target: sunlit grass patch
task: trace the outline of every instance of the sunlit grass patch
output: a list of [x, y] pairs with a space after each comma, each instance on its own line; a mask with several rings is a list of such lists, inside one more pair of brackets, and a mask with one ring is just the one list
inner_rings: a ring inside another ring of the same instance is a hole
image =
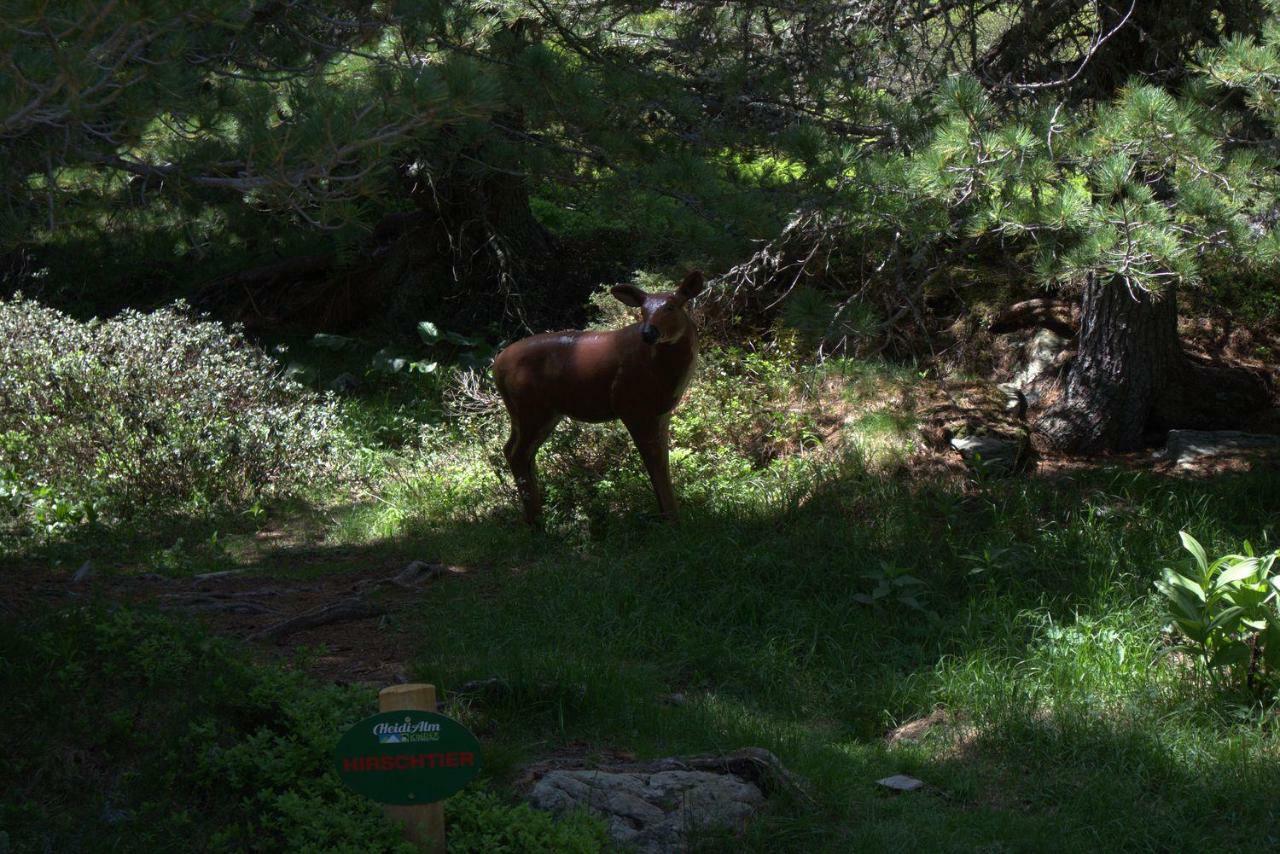
[[[880, 408], [905, 375], [883, 366], [847, 362], [842, 367], [796, 368], [783, 356], [766, 357], [734, 350], [714, 350], [707, 354], [686, 398], [672, 419], [671, 471], [683, 503], [719, 513], [780, 512], [804, 502], [822, 483], [862, 469], [870, 458], [894, 461], [910, 448], [911, 412], [871, 408], [858, 417], [859, 405]], [[516, 494], [500, 452], [508, 429], [506, 413], [492, 408], [451, 424], [424, 429], [416, 446], [384, 457], [385, 472], [364, 496], [362, 504], [336, 518], [333, 535], [340, 542], [359, 542], [515, 513]], [[603, 531], [612, 519], [651, 511], [652, 497], [648, 477], [626, 431], [618, 423], [588, 424], [564, 421], [539, 453], [538, 465], [550, 530]], [[875, 401], [865, 401], [844, 385], [846, 375]]]
[[[514, 779], [524, 763], [571, 746], [623, 750], [650, 757], [763, 746], [811, 783], [813, 800], [777, 800], [737, 845], [747, 850], [879, 850], [886, 847], [1090, 849], [1102, 823], [1115, 847], [1170, 849], [1247, 841], [1217, 827], [1218, 813], [1278, 834], [1268, 792], [1275, 789], [1277, 739], [1271, 710], [1204, 695], [1169, 648], [1152, 586], [1160, 565], [1178, 554], [1177, 532], [1185, 527], [1216, 552], [1242, 541], [1273, 544], [1280, 483], [1263, 473], [1192, 483], [1106, 467], [1047, 478], [940, 478], [914, 473], [915, 402], [928, 396], [926, 381], [908, 372], [856, 361], [802, 369], [752, 355], [712, 353], [712, 367], [675, 417], [672, 473], [684, 507], [677, 527], [658, 522], [647, 476], [626, 432], [617, 425], [563, 424], [538, 456], [548, 515], [541, 530], [523, 526], [501, 451], [507, 428], [505, 413], [490, 406], [437, 421], [388, 394], [346, 427], [373, 463], [339, 494], [317, 492], [309, 508], [271, 507], [222, 542], [238, 565], [276, 566], [318, 541], [335, 551], [310, 573], [412, 556], [469, 569], [432, 586], [398, 617], [419, 637], [411, 676], [451, 690], [475, 679], [501, 689], [462, 697], [454, 710], [484, 735], [496, 780]], [[887, 730], [937, 712], [943, 722], [912, 743], [887, 743]], [[923, 791], [890, 799], [874, 782], [897, 772], [925, 780]], [[1196, 802], [1204, 768], [1239, 787], [1234, 804], [1223, 795]], [[397, 438], [359, 442], [361, 429], [382, 424]], [[1129, 818], [1142, 812], [1160, 817], [1160, 825]], [[172, 550], [174, 560], [205, 549]]]

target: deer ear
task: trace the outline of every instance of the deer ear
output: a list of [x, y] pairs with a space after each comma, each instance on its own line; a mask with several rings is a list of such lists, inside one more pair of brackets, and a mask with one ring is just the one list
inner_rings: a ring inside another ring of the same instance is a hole
[[704, 278], [703, 274], [699, 269], [691, 272], [686, 276], [677, 289], [677, 293], [686, 301], [692, 300], [704, 290]]
[[622, 303], [634, 307], [642, 307], [646, 296], [643, 290], [634, 285], [628, 284], [620, 284], [611, 288], [611, 294]]

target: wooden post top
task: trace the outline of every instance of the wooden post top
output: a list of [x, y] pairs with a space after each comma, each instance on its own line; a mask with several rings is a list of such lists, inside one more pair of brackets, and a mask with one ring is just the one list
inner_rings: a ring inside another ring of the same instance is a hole
[[421, 710], [435, 712], [437, 707], [436, 690], [434, 685], [423, 683], [410, 683], [386, 687], [379, 691], [379, 711]]

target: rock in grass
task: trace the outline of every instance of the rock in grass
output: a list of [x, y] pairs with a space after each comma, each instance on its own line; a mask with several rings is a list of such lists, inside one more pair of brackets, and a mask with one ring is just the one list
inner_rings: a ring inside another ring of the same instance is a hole
[[436, 562], [429, 562], [418, 560], [414, 560], [404, 567], [401, 571], [391, 578], [392, 582], [402, 587], [416, 587], [434, 579], [444, 574], [446, 570], [443, 564]]
[[985, 436], [960, 436], [951, 439], [950, 443], [952, 448], [959, 452], [966, 463], [985, 472], [1004, 474], [1013, 472], [1021, 461], [1026, 449], [1025, 444], [1014, 440]]
[[776, 756], [763, 748], [747, 747], [725, 754], [672, 757], [639, 763], [626, 754], [613, 753], [613, 761], [593, 759], [594, 753], [573, 758], [557, 757], [526, 768], [526, 783], [520, 784], [532, 806], [556, 812], [585, 808], [601, 816], [608, 825], [611, 838], [620, 845], [648, 852], [687, 851], [693, 836], [710, 831], [738, 831], [763, 805], [766, 798], [782, 791], [813, 804], [806, 782], [786, 770]]
[[94, 573], [94, 568], [91, 560], [86, 560], [72, 577], [71, 584], [79, 584], [93, 577]]
[[905, 775], [895, 775], [878, 780], [876, 784], [892, 790], [901, 792], [914, 791], [923, 787], [923, 782], [918, 779]]
[[1063, 367], [1064, 357], [1071, 349], [1073, 344], [1072, 339], [1064, 337], [1049, 329], [1039, 329], [1025, 344], [1023, 363], [1012, 382], [1024, 395], [1027, 403], [1031, 405], [1038, 405], [1042, 397], [1042, 392], [1047, 384], [1056, 381]]
[[614, 773], [590, 770], [563, 770], [546, 773], [529, 792], [529, 803], [536, 808], [562, 813], [584, 808], [601, 815], [607, 822], [611, 838], [619, 844], [654, 854], [687, 849], [689, 832], [741, 829], [764, 802], [764, 795], [757, 786], [734, 775], [699, 771], [661, 771], [654, 773]]

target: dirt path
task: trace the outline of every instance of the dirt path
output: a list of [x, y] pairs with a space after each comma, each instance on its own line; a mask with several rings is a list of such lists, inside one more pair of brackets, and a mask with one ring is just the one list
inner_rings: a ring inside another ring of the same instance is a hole
[[418, 645], [414, 606], [430, 595], [433, 588], [467, 574], [464, 568], [414, 561], [396, 573], [381, 569], [344, 571], [303, 579], [283, 579], [261, 568], [227, 571], [186, 578], [170, 578], [154, 573], [99, 573], [91, 567], [77, 580], [80, 571], [57, 572], [30, 569], [0, 570], [0, 583], [7, 594], [4, 608], [13, 613], [68, 605], [75, 602], [118, 603], [153, 606], [166, 612], [197, 619], [215, 633], [244, 640], [264, 658], [291, 666], [301, 666], [318, 678], [341, 683], [392, 684], [408, 680], [407, 667]]

